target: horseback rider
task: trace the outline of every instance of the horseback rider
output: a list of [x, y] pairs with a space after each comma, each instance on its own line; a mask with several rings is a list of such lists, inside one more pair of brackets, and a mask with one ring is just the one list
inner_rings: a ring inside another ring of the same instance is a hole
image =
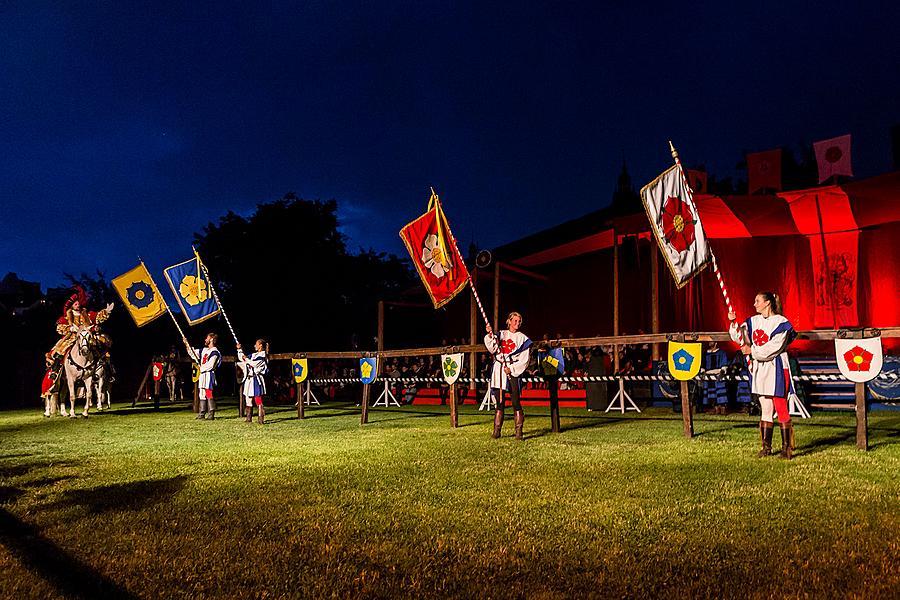
[[88, 311], [87, 306], [88, 298], [82, 287], [76, 285], [73, 293], [66, 302], [63, 314], [57, 321], [56, 326], [57, 332], [61, 337], [50, 351], [45, 355], [47, 367], [47, 371], [42, 386], [42, 395], [46, 396], [52, 393], [59, 378], [63, 363], [63, 359], [75, 343], [77, 331], [83, 327], [92, 327], [95, 331], [94, 335], [100, 354], [107, 355], [111, 342], [107, 336], [99, 332], [97, 326], [107, 320], [114, 304], [109, 304], [103, 309], [99, 311]]

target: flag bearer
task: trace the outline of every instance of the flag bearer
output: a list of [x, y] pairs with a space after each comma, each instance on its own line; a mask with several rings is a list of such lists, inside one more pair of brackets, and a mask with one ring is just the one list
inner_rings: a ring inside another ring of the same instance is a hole
[[267, 357], [269, 350], [268, 342], [259, 338], [255, 343], [255, 351], [248, 357], [243, 353], [241, 345], [237, 344], [238, 362], [245, 370], [245, 378], [241, 388], [247, 410], [245, 422], [252, 422], [252, 408], [254, 404], [258, 407], [258, 424], [265, 424], [265, 411], [263, 403], [263, 398], [266, 393], [265, 375], [268, 371]]
[[503, 391], [510, 393], [515, 415], [515, 436], [518, 441], [523, 439], [524, 414], [520, 400], [520, 385], [519, 378], [525, 371], [529, 363], [529, 352], [532, 342], [526, 335], [519, 330], [522, 322], [522, 315], [517, 312], [511, 312], [506, 320], [507, 328], [495, 336], [491, 326], [487, 325], [484, 343], [488, 350], [494, 357], [489, 386], [496, 405], [493, 434], [492, 438], [499, 438], [504, 417], [505, 398]]
[[190, 357], [199, 363], [200, 374], [198, 383], [199, 391], [200, 406], [197, 419], [205, 418], [211, 420], [215, 418], [216, 403], [214, 397], [214, 391], [216, 383], [215, 371], [221, 362], [221, 355], [216, 346], [217, 340], [217, 334], [211, 332], [206, 335], [203, 349], [195, 349], [190, 346], [187, 339], [183, 338], [185, 346]]

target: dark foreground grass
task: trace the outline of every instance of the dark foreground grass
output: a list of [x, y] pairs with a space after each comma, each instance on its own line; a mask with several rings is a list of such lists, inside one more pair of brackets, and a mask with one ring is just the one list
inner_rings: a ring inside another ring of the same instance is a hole
[[872, 451], [856, 451], [851, 414], [819, 414], [797, 425], [798, 455], [794, 461], [756, 460], [756, 422], [747, 416], [697, 417], [693, 441], [682, 438], [680, 416], [659, 408], [631, 416], [564, 411], [562, 434], [550, 434], [546, 410], [530, 409], [524, 444], [509, 438], [489, 439], [490, 416], [464, 407], [458, 429], [451, 429], [445, 406], [372, 411], [367, 426], [360, 426], [358, 409], [341, 405], [310, 410], [302, 422], [289, 407], [271, 411], [265, 427], [238, 421], [234, 404], [215, 422], [198, 422], [185, 407], [158, 412], [122, 407], [86, 419], [42, 418], [38, 411], [0, 413], [0, 598], [135, 597], [146, 598], [243, 597], [733, 597], [897, 597], [900, 580], [900, 413], [873, 413], [870, 417]]

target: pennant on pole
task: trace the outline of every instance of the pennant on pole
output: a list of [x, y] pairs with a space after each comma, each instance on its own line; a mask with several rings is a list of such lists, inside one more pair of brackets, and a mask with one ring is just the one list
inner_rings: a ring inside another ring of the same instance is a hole
[[846, 176], [852, 176], [851, 155], [851, 134], [813, 143], [818, 166], [820, 184], [832, 177], [837, 175]]
[[201, 266], [199, 256], [164, 269], [164, 275], [185, 317], [191, 325], [202, 322], [219, 314], [220, 308], [213, 295], [209, 281]]
[[676, 164], [665, 171], [658, 177], [641, 189], [641, 197], [654, 234], [678, 288], [682, 287], [708, 264], [711, 255], [696, 207], [693, 202], [690, 189], [687, 185], [680, 166]]
[[781, 165], [782, 149], [774, 149], [768, 151], [746, 154], [748, 178], [748, 193], [752, 194], [760, 189], [782, 190]]
[[145, 265], [141, 262], [138, 266], [124, 274], [112, 279], [112, 284], [138, 327], [143, 326], [167, 312], [167, 305], [155, 285]]
[[401, 229], [400, 234], [419, 275], [431, 298], [435, 308], [439, 308], [448, 302], [466, 286], [468, 279], [468, 272], [465, 265], [451, 246], [452, 242], [449, 233], [449, 227], [437, 195], [432, 193], [427, 212]]

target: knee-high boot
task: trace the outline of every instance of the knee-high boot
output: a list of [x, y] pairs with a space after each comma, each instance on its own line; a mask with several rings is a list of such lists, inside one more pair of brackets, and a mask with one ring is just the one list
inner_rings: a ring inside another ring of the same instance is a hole
[[245, 422], [250, 423], [252, 422], [253, 409], [252, 404], [248, 406], [245, 405]]
[[200, 399], [199, 404], [199, 411], [195, 419], [203, 419], [207, 410], [207, 405], [208, 403], [206, 399]]
[[208, 412], [206, 416], [207, 419], [211, 420], [215, 419], [216, 404], [215, 400], [211, 398], [208, 402], [208, 408], [209, 406]]
[[515, 439], [521, 441], [523, 440], [524, 411], [520, 410], [515, 412]]
[[782, 446], [780, 454], [780, 457], [788, 460], [792, 459], [794, 446], [793, 421], [788, 421], [784, 423], [780, 423]]
[[764, 421], [760, 421], [760, 432], [762, 447], [757, 456], [761, 458], [767, 456], [771, 455], [773, 432], [774, 426], [773, 422]]
[[258, 407], [258, 423], [260, 424], [264, 424], [265, 422], [265, 411], [264, 407], [261, 403]]
[[497, 439], [501, 437], [501, 430], [504, 419], [504, 411], [500, 409], [495, 411], [494, 423], [494, 427], [492, 435], [492, 438]]

